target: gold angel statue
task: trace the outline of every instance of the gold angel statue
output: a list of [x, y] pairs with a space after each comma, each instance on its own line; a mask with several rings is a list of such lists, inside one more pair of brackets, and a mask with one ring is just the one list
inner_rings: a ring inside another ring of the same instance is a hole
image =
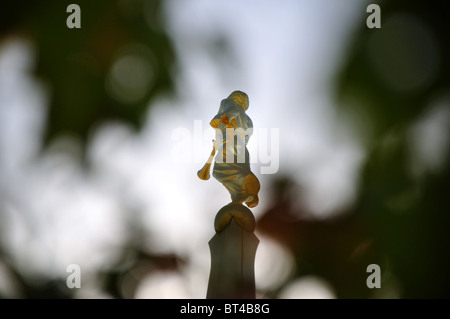
[[253, 130], [253, 124], [251, 119], [246, 113], [249, 106], [249, 100], [246, 93], [239, 91], [234, 91], [227, 98], [222, 100], [217, 115], [211, 120], [210, 124], [216, 131], [216, 137], [213, 141], [213, 149], [207, 161], [203, 167], [197, 174], [200, 179], [208, 180], [210, 176], [210, 168], [214, 157], [216, 157], [213, 169], [213, 174], [214, 178], [224, 185], [231, 195], [232, 204], [240, 204], [245, 203], [249, 207], [256, 207], [259, 201], [258, 196], [260, 185], [258, 178], [252, 173], [250, 167], [249, 153], [246, 147]]

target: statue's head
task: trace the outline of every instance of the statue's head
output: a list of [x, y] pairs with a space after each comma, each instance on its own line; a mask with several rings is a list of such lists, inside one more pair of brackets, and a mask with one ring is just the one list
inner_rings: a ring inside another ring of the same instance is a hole
[[230, 99], [237, 103], [240, 107], [241, 106], [246, 112], [249, 106], [249, 100], [247, 94], [241, 91], [233, 91], [228, 97], [228, 99]]

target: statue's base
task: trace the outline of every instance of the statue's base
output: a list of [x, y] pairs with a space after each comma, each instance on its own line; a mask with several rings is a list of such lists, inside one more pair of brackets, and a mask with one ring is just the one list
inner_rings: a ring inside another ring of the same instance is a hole
[[211, 267], [207, 295], [207, 299], [223, 299], [234, 298], [255, 299], [254, 261], [259, 240], [253, 232], [255, 228], [255, 218], [249, 209], [239, 204], [229, 204], [221, 209], [216, 216], [215, 221], [215, 228], [217, 232], [209, 242], [211, 254]]
[[253, 232], [256, 224], [254, 216], [250, 210], [242, 204], [238, 204], [230, 203], [220, 209], [215, 218], [214, 224], [216, 232], [219, 233], [225, 229], [230, 223], [233, 217], [237, 225], [250, 232]]

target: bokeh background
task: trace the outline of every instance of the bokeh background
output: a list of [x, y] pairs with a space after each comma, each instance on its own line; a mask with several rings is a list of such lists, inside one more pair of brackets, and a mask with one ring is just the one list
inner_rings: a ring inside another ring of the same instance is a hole
[[[225, 189], [216, 180], [202, 181], [195, 176], [210, 152], [213, 133], [207, 124], [216, 113], [221, 100], [237, 89], [250, 95], [249, 114], [256, 128], [279, 129], [279, 140], [272, 141], [271, 155], [279, 159], [279, 170], [274, 174], [259, 174], [262, 164], [257, 140], [249, 140], [250, 155], [258, 158], [252, 167], [262, 184], [259, 206], [253, 210], [257, 220], [256, 233], [260, 240], [255, 263], [257, 298], [450, 298], [450, 230], [449, 186], [450, 106], [450, 3], [444, 0], [427, 3], [419, 0], [373, 1], [352, 0], [258, 1], [107, 0], [31, 1], [2, 1], [0, 5], [0, 298], [205, 298], [210, 266], [209, 240], [214, 234], [213, 222], [216, 212], [231, 199]], [[66, 7], [72, 2], [81, 6], [81, 29], [66, 28]], [[82, 276], [80, 290], [66, 287], [67, 265], [80, 264]], [[381, 6], [381, 29], [368, 29], [366, 7], [372, 2]], [[374, 263], [381, 267], [381, 289], [366, 288], [367, 266]]]

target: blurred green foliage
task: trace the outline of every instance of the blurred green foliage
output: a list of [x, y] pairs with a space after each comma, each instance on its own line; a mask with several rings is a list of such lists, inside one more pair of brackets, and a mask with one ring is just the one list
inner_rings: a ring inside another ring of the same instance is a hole
[[[173, 45], [165, 27], [165, 18], [160, 0], [108, 1], [104, 0], [50, 1], [31, 1], [2, 1], [0, 12], [0, 40], [15, 35], [23, 36], [29, 39], [37, 50], [37, 57], [35, 73], [48, 87], [50, 95], [50, 105], [47, 118], [46, 135], [46, 143], [59, 134], [74, 134], [84, 142], [93, 125], [104, 120], [119, 119], [139, 128], [142, 121], [142, 116], [158, 93], [169, 93], [173, 91], [173, 74], [175, 63], [175, 55]], [[73, 2], [81, 7], [81, 29], [69, 29], [66, 25], [66, 19], [71, 14], [66, 12], [67, 6]], [[120, 59], [129, 57], [119, 65]]]
[[[46, 116], [45, 131], [45, 143], [47, 144], [62, 134], [73, 135], [82, 142], [84, 146], [93, 128], [104, 120], [119, 120], [139, 129], [144, 119], [143, 116], [159, 94], [170, 94], [174, 92], [174, 72], [177, 65], [173, 42], [166, 28], [162, 2], [158, 0], [121, 0], [117, 1], [97, 0], [51, 0], [0, 1], [0, 43], [15, 35], [29, 40], [36, 51], [33, 73], [45, 86], [50, 99]], [[0, 255], [4, 264], [20, 292], [24, 298], [72, 298], [74, 293], [67, 288], [65, 281], [61, 279], [30, 280], [23, 275], [14, 263], [10, 263], [8, 254], [0, 249]], [[178, 256], [153, 255], [143, 252], [132, 242], [123, 243], [124, 259], [129, 259], [127, 271], [142, 262], [151, 264], [151, 269], [176, 267]], [[125, 297], [117, 289], [124, 275], [115, 269], [121, 265], [113, 265], [110, 272], [102, 274], [104, 289], [115, 297]], [[81, 9], [81, 29], [69, 29], [66, 24], [66, 20], [71, 13], [66, 12], [68, 5], [73, 3], [78, 4]]]
[[[430, 102], [430, 98], [440, 90], [448, 89], [450, 81], [450, 44], [449, 40], [450, 3], [444, 0], [434, 1], [432, 5], [419, 1], [380, 1], [382, 29], [370, 29], [365, 26], [364, 16], [347, 51], [347, 55], [336, 80], [338, 105], [345, 111], [367, 116], [370, 120], [363, 122], [368, 126], [360, 129], [371, 130], [368, 135], [377, 140], [395, 126], [404, 125], [418, 118]], [[345, 103], [345, 98], [350, 99], [355, 103]]]
[[[403, 298], [450, 298], [450, 231], [450, 208], [448, 196], [450, 189], [450, 166], [448, 160], [437, 168], [414, 173], [413, 164], [415, 159], [411, 144], [434, 143], [428, 139], [414, 140], [411, 135], [412, 128], [439, 104], [450, 107], [450, 2], [444, 0], [432, 2], [396, 0], [379, 2], [381, 9], [381, 29], [368, 29], [365, 20], [368, 15], [362, 16], [335, 80], [336, 101], [340, 111], [350, 115], [352, 125], [368, 153], [360, 176], [360, 187], [356, 203], [339, 218], [322, 221], [312, 221], [301, 217], [309, 215], [292, 205], [293, 199], [288, 196], [295, 188], [289, 178], [276, 180], [274, 188], [278, 190], [274, 206], [268, 210], [259, 223], [260, 229], [278, 239], [292, 250], [297, 262], [297, 270], [294, 276], [315, 275], [323, 277], [333, 285], [339, 298], [359, 298], [393, 296], [388, 290], [383, 295], [365, 286], [367, 264], [375, 263], [381, 266], [382, 287], [391, 287]], [[450, 149], [448, 136], [444, 136], [441, 148]], [[433, 157], [438, 156], [430, 152], [424, 156]], [[448, 133], [448, 121], [446, 127], [442, 131]]]
[[[370, 130], [368, 142], [369, 155], [363, 171], [360, 195], [354, 211], [363, 219], [386, 256], [392, 271], [401, 281], [403, 298], [436, 298], [449, 297], [450, 273], [450, 234], [445, 226], [450, 224], [448, 193], [450, 189], [449, 162], [438, 171], [417, 177], [410, 173], [411, 158], [415, 155], [410, 150], [410, 130], [413, 123], [423, 117], [436, 99], [448, 93], [450, 86], [450, 3], [446, 1], [434, 1], [432, 5], [421, 1], [403, 1], [382, 1], [382, 29], [370, 29], [361, 27], [355, 38], [337, 83], [340, 101], [352, 99], [355, 103], [341, 104], [349, 107], [348, 111], [356, 113], [362, 111], [368, 115]], [[449, 104], [448, 95], [445, 103]], [[447, 148], [449, 141], [446, 137]]]

